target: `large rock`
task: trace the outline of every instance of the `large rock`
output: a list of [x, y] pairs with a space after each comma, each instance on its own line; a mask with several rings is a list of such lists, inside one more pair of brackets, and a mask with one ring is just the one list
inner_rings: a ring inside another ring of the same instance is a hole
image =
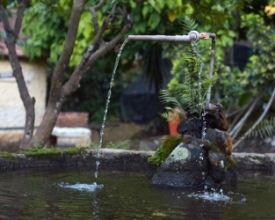
[[205, 183], [206, 173], [207, 175], [208, 165], [205, 159], [206, 153], [201, 147], [190, 144], [180, 143], [174, 150], [165, 161], [161, 165], [157, 170], [152, 179], [152, 184], [157, 185], [163, 186], [184, 187], [196, 187], [201, 186]]
[[153, 176], [152, 180], [152, 184], [154, 185], [170, 187], [193, 188], [203, 187], [206, 185], [210, 187], [215, 187], [218, 185], [222, 185], [235, 186], [237, 182], [237, 177], [235, 169], [229, 168], [226, 167], [227, 161], [223, 155], [213, 153], [209, 154], [209, 160], [208, 160], [206, 151], [198, 145], [180, 143], [174, 150], [165, 161], [161, 165]]

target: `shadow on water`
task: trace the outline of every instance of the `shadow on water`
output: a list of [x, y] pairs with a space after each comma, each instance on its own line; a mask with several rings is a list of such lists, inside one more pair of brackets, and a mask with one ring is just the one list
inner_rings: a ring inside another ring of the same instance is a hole
[[201, 190], [166, 189], [153, 187], [145, 176], [144, 172], [116, 171], [106, 171], [102, 170], [99, 178], [95, 179], [93, 171], [81, 170], [30, 170], [26, 171], [20, 171], [1, 173], [0, 188], [0, 219], [224, 219], [272, 219], [275, 215], [274, 205], [275, 203], [275, 176], [262, 176], [246, 178], [240, 181], [237, 188], [231, 189], [224, 189], [223, 192], [205, 192]]

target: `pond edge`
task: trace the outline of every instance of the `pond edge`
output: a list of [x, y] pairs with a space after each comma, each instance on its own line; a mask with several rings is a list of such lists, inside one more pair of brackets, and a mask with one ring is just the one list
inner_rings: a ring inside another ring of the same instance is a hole
[[[148, 157], [152, 156], [155, 151], [136, 151], [132, 150], [110, 149], [103, 149], [99, 150], [89, 149], [84, 149], [75, 155], [65, 154], [51, 156], [46, 154], [42, 156], [26, 156], [25, 154], [9, 153], [11, 154], [0, 155], [0, 170], [14, 170], [34, 168], [44, 168], [79, 167], [96, 168], [96, 161], [99, 161], [101, 167], [109, 167], [133, 169], [145, 169], [149, 168], [149, 164], [147, 162]], [[269, 153], [261, 154], [259, 153], [233, 153], [232, 155], [237, 164], [237, 172], [248, 171], [262, 171], [271, 173], [275, 173], [275, 153]]]

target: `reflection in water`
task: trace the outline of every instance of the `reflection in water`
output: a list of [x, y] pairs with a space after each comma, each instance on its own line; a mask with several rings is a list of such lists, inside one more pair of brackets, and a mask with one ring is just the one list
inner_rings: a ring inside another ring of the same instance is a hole
[[169, 189], [159, 188], [153, 187], [143, 173], [125, 172], [101, 171], [100, 177], [96, 179], [91, 171], [79, 170], [63, 170], [47, 171], [38, 170], [34, 171], [21, 171], [1, 173], [0, 182], [0, 219], [108, 219], [220, 219], [224, 220], [228, 219], [272, 219], [275, 215], [274, 205], [275, 203], [275, 176], [262, 176], [254, 178], [248, 178], [240, 182], [237, 189], [225, 189], [221, 191], [206, 192], [197, 190]]

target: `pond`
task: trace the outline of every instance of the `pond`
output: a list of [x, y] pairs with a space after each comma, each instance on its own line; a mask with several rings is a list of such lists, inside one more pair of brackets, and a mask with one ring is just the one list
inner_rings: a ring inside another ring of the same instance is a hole
[[214, 192], [205, 192], [201, 190], [171, 189], [158, 188], [151, 185], [149, 180], [145, 176], [145, 172], [99, 170], [99, 177], [95, 179], [93, 170], [61, 170], [30, 170], [7, 172], [2, 172], [0, 180], [0, 219], [24, 219], [28, 220], [35, 219], [104, 219], [126, 219], [210, 219], [273, 219], [275, 215], [275, 177], [266, 175], [264, 176], [256, 176], [242, 179], [239, 183], [237, 188]]

